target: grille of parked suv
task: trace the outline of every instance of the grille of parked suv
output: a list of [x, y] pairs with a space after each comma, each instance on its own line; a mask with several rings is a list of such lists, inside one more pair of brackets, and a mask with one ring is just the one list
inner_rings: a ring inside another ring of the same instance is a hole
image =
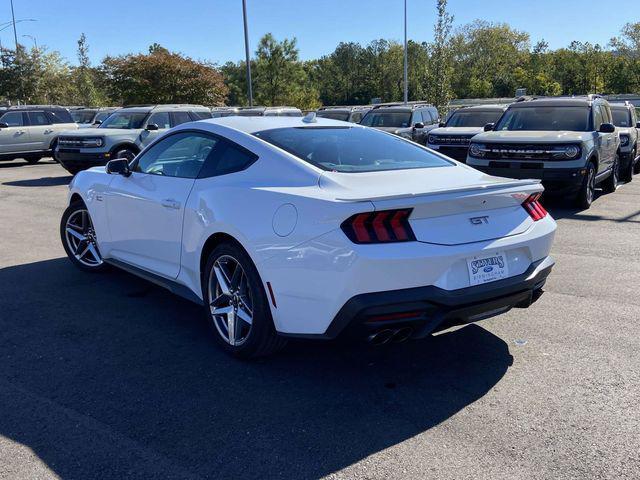
[[495, 144], [485, 144], [483, 150], [484, 154], [484, 158], [490, 159], [507, 160], [511, 159], [518, 160], [528, 160], [532, 159], [545, 160], [562, 160], [567, 158], [561, 156], [566, 150], [569, 145], [547, 144]]
[[64, 148], [80, 148], [84, 146], [82, 138], [64, 137], [58, 137], [58, 143], [59, 147]]
[[468, 145], [473, 135], [433, 135], [428, 139], [433, 141], [430, 143], [439, 144], [462, 145]]

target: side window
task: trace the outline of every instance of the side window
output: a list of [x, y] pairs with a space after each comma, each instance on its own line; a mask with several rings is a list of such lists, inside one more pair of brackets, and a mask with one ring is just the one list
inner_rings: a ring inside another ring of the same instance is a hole
[[171, 127], [170, 122], [170, 117], [168, 112], [158, 112], [152, 114], [146, 124], [157, 124], [159, 129], [167, 129]]
[[15, 111], [13, 112], [8, 112], [0, 117], [0, 123], [5, 123], [9, 125], [9, 127], [16, 127], [23, 126], [24, 124], [22, 112]]
[[419, 122], [423, 122], [422, 116], [420, 111], [417, 110], [412, 113], [411, 121], [411, 125], [414, 125]]
[[257, 160], [258, 156], [241, 147], [224, 140], [208, 159], [198, 178], [205, 178], [227, 174], [241, 171], [247, 168]]
[[40, 126], [52, 124], [51, 123], [48, 118], [43, 111], [31, 111], [27, 112], [29, 120], [29, 124], [33, 126]]
[[352, 113], [350, 121], [354, 123], [360, 123], [361, 119], [362, 121], [363, 114], [360, 112], [355, 112], [353, 113]]
[[432, 108], [431, 110], [431, 114], [433, 119], [433, 123], [435, 123], [439, 122], [440, 116], [438, 111], [436, 108]]
[[176, 126], [181, 124], [184, 123], [192, 121], [192, 120], [188, 112], [184, 111], [178, 111], [176, 112], [171, 112], [172, 122], [172, 126]]
[[146, 150], [136, 161], [134, 171], [142, 173], [184, 178], [197, 178], [203, 165], [218, 141], [217, 139], [206, 135], [194, 132], [182, 132], [165, 138]]
[[45, 112], [51, 124], [69, 123], [73, 123], [73, 120], [68, 112], [60, 110], [52, 111], [54, 110], [50, 110]]
[[194, 120], [198, 120], [205, 119], [213, 118], [213, 116], [211, 112], [201, 111], [192, 111], [191, 114]]
[[603, 116], [599, 105], [594, 105], [592, 109], [593, 110], [594, 126], [594, 130], [598, 131], [602, 123], [604, 123], [604, 118]]
[[431, 125], [433, 122], [433, 120], [429, 112], [430, 111], [424, 110], [422, 112], [422, 120], [425, 125]]

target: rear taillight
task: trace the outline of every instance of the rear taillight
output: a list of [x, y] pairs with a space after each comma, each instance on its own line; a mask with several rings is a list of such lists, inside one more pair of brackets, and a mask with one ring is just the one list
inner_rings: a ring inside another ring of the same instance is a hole
[[400, 210], [389, 210], [366, 213], [361, 213], [354, 215], [342, 223], [341, 228], [351, 241], [359, 244], [399, 242], [416, 240], [408, 220], [412, 209], [402, 209]]
[[536, 193], [532, 194], [522, 203], [522, 206], [528, 213], [534, 222], [542, 219], [549, 213], [545, 209], [540, 202], [541, 192]]

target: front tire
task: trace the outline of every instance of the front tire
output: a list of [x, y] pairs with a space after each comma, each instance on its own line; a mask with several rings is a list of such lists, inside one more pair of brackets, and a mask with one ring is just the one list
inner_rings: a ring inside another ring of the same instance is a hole
[[590, 162], [587, 166], [587, 170], [581, 187], [576, 198], [576, 205], [582, 209], [589, 209], [593, 201], [595, 193], [595, 180], [596, 174], [595, 165]]
[[246, 359], [269, 355], [284, 347], [286, 339], [278, 336], [274, 327], [270, 309], [263, 283], [255, 266], [244, 250], [234, 243], [229, 242], [218, 245], [208, 257], [203, 277], [203, 295], [208, 323], [218, 344], [228, 353], [236, 357]]
[[114, 159], [120, 158], [124, 158], [128, 160], [129, 162], [133, 160], [137, 154], [136, 152], [129, 148], [121, 148], [117, 150], [116, 150], [111, 158]]
[[616, 191], [618, 187], [619, 171], [620, 166], [619, 156], [616, 154], [612, 167], [612, 171], [610, 176], [603, 182], [602, 186], [605, 193], [612, 193]]
[[62, 215], [60, 226], [60, 233], [63, 246], [68, 257], [75, 266], [84, 271], [91, 272], [101, 271], [106, 267], [98, 248], [97, 239], [91, 218], [86, 205], [81, 201], [70, 204]]

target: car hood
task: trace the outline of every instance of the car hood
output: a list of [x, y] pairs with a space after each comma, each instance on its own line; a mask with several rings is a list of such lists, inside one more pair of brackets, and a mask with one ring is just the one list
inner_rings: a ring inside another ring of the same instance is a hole
[[440, 127], [436, 128], [429, 133], [432, 135], [468, 135], [470, 136], [475, 135], [484, 131], [484, 127]]
[[121, 129], [99, 128], [84, 128], [80, 129], [71, 131], [65, 131], [61, 133], [65, 136], [74, 137], [85, 137], [108, 136], [115, 136], [115, 135], [136, 137], [142, 130], [140, 129]]
[[525, 142], [530, 143], [547, 143], [558, 142], [581, 141], [591, 139], [594, 133], [590, 132], [557, 131], [492, 131], [480, 133], [473, 138], [473, 142], [484, 142], [488, 143], [492, 142], [515, 143]]
[[480, 189], [491, 189], [495, 187], [526, 185], [540, 182], [536, 180], [516, 180], [490, 176], [465, 165], [455, 164], [455, 165], [439, 167], [388, 171], [349, 173], [331, 172], [322, 172], [319, 181], [320, 188], [331, 192], [336, 200], [349, 201], [357, 201], [402, 198], [456, 191], [470, 191]]

